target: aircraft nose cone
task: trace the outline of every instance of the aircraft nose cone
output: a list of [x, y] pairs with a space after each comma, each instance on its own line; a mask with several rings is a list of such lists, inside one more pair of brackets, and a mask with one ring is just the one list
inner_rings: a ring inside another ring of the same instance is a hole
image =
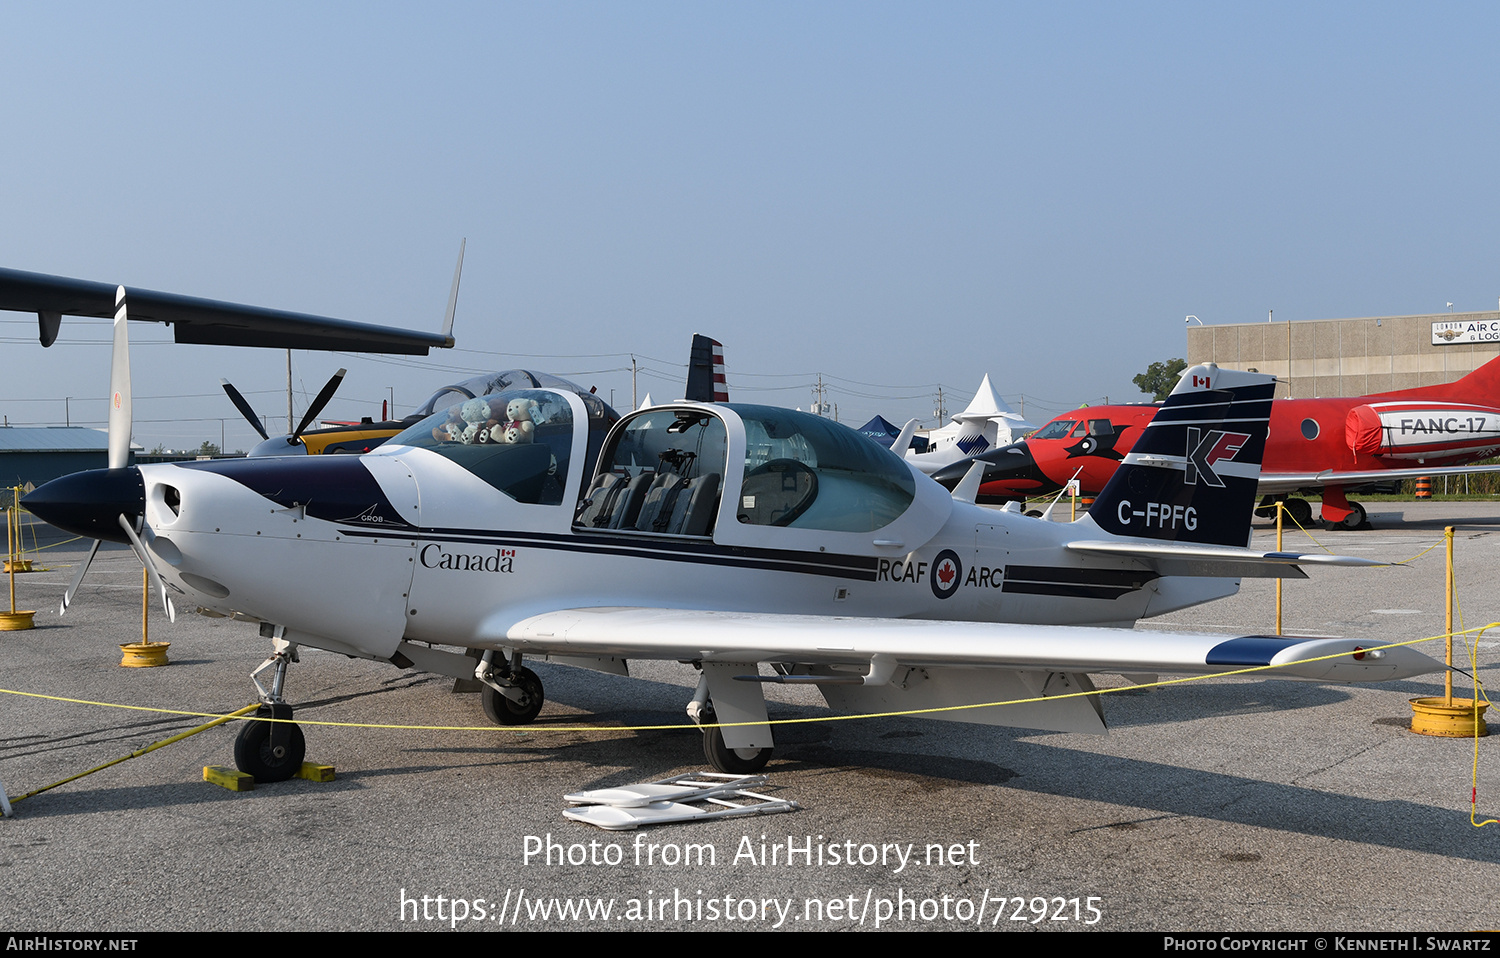
[[962, 459], [944, 466], [930, 474], [933, 479], [951, 490], [963, 479], [975, 461], [988, 461], [993, 454], [993, 450], [991, 452]]
[[982, 484], [1000, 482], [1026, 482], [1020, 491], [1030, 492], [1049, 487], [1056, 488], [1057, 484], [1048, 479], [1038, 466], [1028, 444], [1023, 440], [950, 465], [933, 474], [933, 478], [949, 488], [955, 487], [976, 460], [986, 463]]
[[1028, 476], [1035, 468], [1035, 462], [1026, 443], [1022, 441], [1002, 447], [947, 465], [933, 474], [933, 478], [949, 488], [955, 487], [965, 476], [975, 461], [985, 462], [984, 482], [1016, 476]]
[[94, 470], [67, 475], [46, 483], [24, 497], [21, 503], [36, 516], [59, 529], [84, 537], [124, 543], [129, 542], [117, 520], [122, 513], [132, 520], [144, 514], [145, 494], [141, 473], [135, 466], [117, 469]]

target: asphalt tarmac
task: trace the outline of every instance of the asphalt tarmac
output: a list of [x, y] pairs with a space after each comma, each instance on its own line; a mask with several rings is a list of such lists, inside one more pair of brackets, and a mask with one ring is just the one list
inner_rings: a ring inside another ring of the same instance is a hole
[[[801, 805], [793, 813], [611, 833], [563, 819], [564, 793], [706, 769], [695, 730], [624, 731], [623, 726], [680, 725], [696, 673], [675, 663], [632, 663], [632, 680], [541, 664], [548, 703], [537, 723], [521, 730], [488, 728], [475, 694], [454, 694], [451, 680], [306, 649], [287, 686], [301, 721], [469, 727], [458, 731], [304, 725], [309, 760], [336, 766], [335, 782], [290, 781], [236, 794], [201, 780], [204, 765], [232, 765], [235, 725], [215, 729], [17, 803], [0, 826], [0, 926], [15, 931], [101, 932], [235, 930], [709, 930], [830, 929], [1456, 931], [1496, 927], [1500, 823], [1474, 827], [1469, 805], [1475, 742], [1411, 735], [1409, 698], [1442, 694], [1441, 675], [1365, 688], [1228, 678], [1106, 695], [1109, 736], [1039, 733], [901, 718], [781, 726], [766, 793]], [[153, 607], [152, 637], [172, 642], [168, 668], [119, 669], [119, 646], [140, 636], [141, 570], [128, 551], [103, 551], [72, 611], [60, 619], [55, 606], [81, 552], [76, 543], [40, 553], [45, 570], [16, 577], [22, 607], [39, 609], [36, 630], [1, 634], [0, 783], [14, 797], [190, 728], [203, 719], [27, 697], [13, 691], [149, 708], [225, 713], [253, 700], [249, 673], [270, 651], [253, 625], [186, 614], [173, 626]], [[1332, 550], [1411, 563], [1377, 570], [1325, 570], [1286, 585], [1285, 630], [1401, 642], [1443, 632], [1442, 547], [1442, 526], [1454, 523], [1462, 622], [1472, 627], [1500, 619], [1500, 507], [1483, 503], [1372, 504], [1373, 531], [1316, 533]], [[1274, 582], [1254, 579], [1237, 596], [1149, 622], [1148, 627], [1267, 632], [1274, 627]], [[1478, 742], [1478, 820], [1500, 816], [1500, 754], [1490, 738]], [[773, 720], [829, 716], [814, 689], [771, 688]], [[1499, 635], [1479, 640], [1480, 677], [1493, 674]], [[1257, 523], [1256, 545], [1273, 545], [1268, 525]]]

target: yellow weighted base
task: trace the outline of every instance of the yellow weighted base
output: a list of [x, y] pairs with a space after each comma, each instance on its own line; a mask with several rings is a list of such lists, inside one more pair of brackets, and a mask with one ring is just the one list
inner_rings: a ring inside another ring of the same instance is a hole
[[323, 783], [335, 781], [335, 770], [333, 766], [321, 765], [304, 761], [294, 777], [309, 781]]
[[232, 791], [249, 791], [254, 789], [254, 781], [253, 776], [235, 769], [221, 766], [204, 766], [203, 775], [205, 781], [222, 787]]
[[1487, 736], [1487, 727], [1482, 716], [1489, 703], [1480, 703], [1476, 713], [1473, 700], [1454, 698], [1450, 707], [1444, 697], [1410, 699], [1413, 710], [1411, 729], [1414, 733], [1443, 737], [1473, 737], [1476, 733], [1480, 736]]
[[[254, 791], [255, 785], [253, 776], [233, 768], [221, 766], [205, 766], [203, 770], [204, 780], [232, 791]], [[313, 782], [325, 783], [335, 781], [335, 770], [333, 766], [304, 762], [294, 777]]]
[[8, 573], [12, 572], [19, 573], [28, 573], [32, 571], [32, 560], [27, 559], [13, 560], [4, 560], [4, 567], [3, 572]]
[[34, 620], [35, 610], [28, 611], [0, 612], [0, 631], [13, 631], [28, 630], [34, 628]]
[[138, 643], [121, 645], [122, 653], [121, 667], [132, 668], [140, 668], [162, 666], [169, 664], [167, 656], [167, 650], [171, 643], [154, 643]]

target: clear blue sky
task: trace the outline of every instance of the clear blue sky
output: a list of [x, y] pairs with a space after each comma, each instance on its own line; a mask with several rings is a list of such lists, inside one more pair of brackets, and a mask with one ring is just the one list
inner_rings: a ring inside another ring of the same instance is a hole
[[[986, 374], [1037, 423], [1080, 402], [1141, 398], [1129, 381], [1151, 361], [1184, 354], [1184, 315], [1215, 323], [1393, 314], [1497, 308], [1498, 6], [1491, 4], [512, 3], [0, 4], [0, 265], [381, 323], [436, 328], [461, 237], [469, 238], [454, 350], [417, 361], [296, 353], [296, 377], [310, 395], [341, 364], [351, 371], [331, 416], [373, 415], [392, 390], [401, 413], [442, 383], [472, 371], [523, 365], [566, 374], [629, 406], [631, 353], [652, 373], [640, 380], [658, 399], [676, 397], [690, 333], [706, 332], [725, 342], [735, 398], [807, 407], [818, 372], [845, 422], [930, 416], [938, 383], [958, 410]], [[166, 327], [135, 324], [136, 441], [194, 446], [205, 439], [245, 448], [252, 438], [216, 385], [229, 377], [267, 414], [285, 415], [281, 353], [169, 345]], [[103, 324], [70, 319], [57, 347], [36, 345], [34, 316], [0, 313], [0, 410], [14, 422], [61, 422], [66, 395], [75, 421], [103, 421], [109, 357]]]

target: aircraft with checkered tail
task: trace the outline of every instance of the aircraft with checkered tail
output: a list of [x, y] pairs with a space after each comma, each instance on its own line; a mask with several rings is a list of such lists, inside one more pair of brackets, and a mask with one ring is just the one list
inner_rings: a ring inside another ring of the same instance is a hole
[[[288, 669], [302, 646], [481, 681], [483, 711], [500, 725], [529, 724], [544, 704], [538, 661], [628, 675], [629, 659], [680, 660], [701, 673], [686, 712], [701, 728], [705, 757], [722, 772], [763, 768], [775, 745], [761, 687], [767, 682], [816, 684], [834, 710], [871, 713], [1032, 699], [1026, 703], [935, 713], [934, 718], [1041, 729], [1100, 732], [1106, 727], [1097, 697], [1066, 695], [1092, 689], [1088, 672], [1200, 673], [1271, 664], [1280, 676], [1335, 682], [1394, 680], [1439, 669], [1439, 663], [1409, 649], [1369, 650], [1356, 640], [1132, 631], [1135, 621], [1233, 593], [1242, 576], [1303, 576], [1301, 565], [1374, 565], [1370, 559], [1257, 551], [1246, 547], [1271, 394], [1270, 377], [1200, 366], [1190, 370], [1088, 516], [1066, 525], [974, 505], [978, 469], [951, 494], [901, 458], [845, 427], [814, 415], [760, 405], [678, 401], [618, 415], [592, 392], [542, 373], [513, 377], [494, 395], [459, 397], [366, 455], [269, 458], [147, 465], [77, 474], [39, 487], [25, 503], [39, 518], [80, 534], [130, 542], [160, 581], [167, 604], [255, 622], [273, 652], [253, 676], [268, 718], [292, 719]], [[305, 741], [298, 725], [288, 722], [247, 722], [235, 745], [236, 763], [261, 781], [288, 777], [300, 767]]]

